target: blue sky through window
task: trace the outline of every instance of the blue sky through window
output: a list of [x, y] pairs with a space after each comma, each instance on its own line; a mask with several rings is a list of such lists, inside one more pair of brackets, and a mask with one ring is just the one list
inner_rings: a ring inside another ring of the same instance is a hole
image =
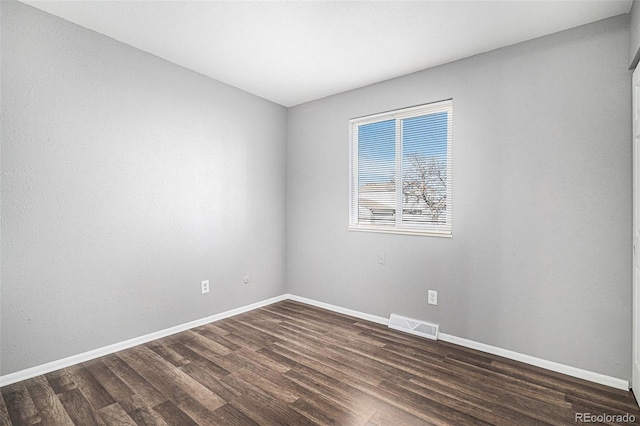
[[358, 177], [360, 186], [373, 183], [388, 183], [394, 180], [395, 173], [395, 119], [383, 121], [358, 126]]
[[434, 157], [439, 160], [446, 160], [447, 150], [447, 113], [445, 112], [431, 114], [404, 119], [402, 124], [403, 144], [403, 160], [413, 154], [417, 154], [423, 157], [428, 158]]
[[[361, 125], [358, 130], [358, 177], [360, 186], [368, 184], [393, 182], [395, 174], [395, 119]], [[402, 124], [403, 145], [402, 149], [403, 161], [403, 167], [409, 167], [410, 155], [417, 154], [425, 158], [434, 158], [445, 162], [447, 154], [448, 112], [441, 112], [431, 114], [403, 119]]]

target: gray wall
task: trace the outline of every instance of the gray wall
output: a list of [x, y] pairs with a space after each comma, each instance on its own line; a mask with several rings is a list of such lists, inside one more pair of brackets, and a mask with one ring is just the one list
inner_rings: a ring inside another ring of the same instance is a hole
[[[2, 22], [2, 122], [2, 201], [1, 374], [6, 374], [286, 293], [285, 243], [286, 227], [286, 109], [20, 3], [1, 2]], [[200, 280], [211, 279], [211, 293], [200, 295]], [[249, 286], [241, 283], [245, 273], [253, 277]]]
[[629, 69], [635, 68], [640, 58], [640, 1], [634, 0], [629, 14], [630, 16], [630, 26], [629, 49]]
[[[288, 280], [290, 293], [384, 317], [392, 312], [437, 323], [445, 333], [624, 379], [630, 378], [631, 334], [631, 162], [630, 74], [628, 70], [628, 16], [621, 16], [298, 106], [289, 110], [287, 156], [288, 244]], [[348, 124], [349, 118], [450, 98], [454, 98], [453, 180], [453, 239], [443, 238], [348, 232]], [[439, 306], [426, 305], [428, 288], [439, 291]], [[377, 252], [386, 252], [386, 265], [377, 264]]]

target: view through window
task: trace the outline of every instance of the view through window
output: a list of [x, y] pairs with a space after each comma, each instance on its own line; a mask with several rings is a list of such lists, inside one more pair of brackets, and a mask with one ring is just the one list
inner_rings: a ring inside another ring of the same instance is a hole
[[350, 229], [370, 231], [420, 234], [451, 235], [452, 199], [452, 154], [451, 150], [452, 134], [452, 100], [440, 102], [351, 120], [351, 188]]

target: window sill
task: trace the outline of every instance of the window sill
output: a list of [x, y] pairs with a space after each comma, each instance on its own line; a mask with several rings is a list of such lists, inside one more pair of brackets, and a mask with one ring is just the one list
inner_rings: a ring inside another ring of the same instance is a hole
[[402, 229], [386, 227], [374, 226], [350, 225], [349, 224], [348, 231], [365, 232], [407, 235], [436, 237], [452, 238], [452, 231], [416, 230], [418, 229]]

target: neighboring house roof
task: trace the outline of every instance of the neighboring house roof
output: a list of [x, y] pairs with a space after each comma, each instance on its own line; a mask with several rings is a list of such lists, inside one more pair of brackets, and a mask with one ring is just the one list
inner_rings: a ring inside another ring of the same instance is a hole
[[[396, 206], [396, 196], [395, 192], [389, 190], [389, 184], [367, 184], [369, 185], [364, 185], [360, 188], [358, 201], [360, 206], [368, 209], [372, 211], [377, 210], [395, 210]], [[405, 202], [402, 209], [421, 210], [430, 210], [424, 200], [418, 200], [414, 198], [409, 202]]]
[[[371, 210], [395, 210], [396, 205], [395, 196], [396, 198], [395, 192], [389, 191], [389, 184], [371, 184], [362, 186], [359, 193], [359, 205]], [[386, 187], [384, 191], [379, 188], [382, 186]]]

